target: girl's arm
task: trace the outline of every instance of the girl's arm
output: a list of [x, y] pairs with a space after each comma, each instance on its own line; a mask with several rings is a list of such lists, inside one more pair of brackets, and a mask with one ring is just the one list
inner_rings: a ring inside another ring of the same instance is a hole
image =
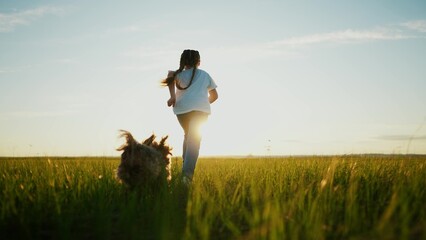
[[[174, 82], [168, 85], [170, 95], [170, 99], [167, 102], [167, 103], [169, 107], [172, 106], [174, 107], [175, 106], [176, 98], [175, 90], [175, 86]], [[174, 72], [175, 71], [169, 71], [168, 73], [168, 77], [173, 76]]]
[[170, 95], [170, 99], [167, 102], [167, 103], [169, 107], [172, 106], [174, 107], [176, 102], [175, 85], [174, 83], [168, 85]]
[[213, 89], [209, 91], [209, 100], [210, 104], [211, 104], [217, 100], [218, 98], [218, 94], [216, 89]]

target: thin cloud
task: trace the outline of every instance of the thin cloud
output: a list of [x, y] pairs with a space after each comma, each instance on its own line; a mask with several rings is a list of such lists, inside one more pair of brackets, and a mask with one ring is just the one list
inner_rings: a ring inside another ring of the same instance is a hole
[[162, 48], [155, 47], [157, 48], [149, 47], [136, 47], [122, 53], [122, 55], [126, 57], [141, 58], [160, 56], [169, 56], [178, 53], [179, 51], [168, 46], [166, 46]]
[[32, 68], [37, 67], [42, 65], [39, 63], [36, 64], [22, 65], [18, 66], [8, 67], [1, 69], [0, 70], [0, 74], [4, 74], [20, 72], [25, 71]]
[[136, 25], [130, 25], [125, 27], [124, 27], [120, 29], [118, 29], [117, 33], [127, 33], [138, 32], [142, 30], [141, 27], [140, 27]]
[[107, 30], [106, 33], [112, 35], [117, 34], [134, 33], [139, 32], [143, 30], [140, 26], [136, 25], [129, 25], [119, 28], [112, 28]]
[[116, 67], [116, 70], [121, 72], [130, 73], [139, 72], [143, 72], [153, 70], [162, 69], [160, 68], [162, 67], [157, 64], [150, 64], [146, 65], [138, 64], [131, 64], [127, 65], [124, 65]]
[[270, 43], [270, 47], [279, 46], [297, 46], [314, 44], [325, 43], [351, 43], [372, 41], [385, 40], [399, 40], [403, 39], [416, 38], [416, 36], [409, 35], [396, 29], [380, 28], [373, 30], [360, 30], [346, 29], [346, 30], [324, 33], [309, 35], [298, 37], [294, 37]]
[[303, 143], [303, 141], [295, 139], [283, 139], [279, 142], [292, 143]]
[[126, 25], [119, 27], [108, 28], [102, 35], [107, 37], [113, 35], [130, 34], [134, 33], [147, 32], [157, 32], [158, 30], [168, 26], [168, 22], [163, 22], [159, 21], [161, 22], [153, 22], [135, 23]]
[[78, 111], [70, 110], [66, 110], [62, 111], [22, 111], [10, 112], [2, 113], [3, 116], [11, 117], [28, 118], [37, 118], [52, 117], [56, 117], [73, 115], [78, 113]]
[[[245, 44], [235, 46], [216, 48], [212, 50], [212, 54], [221, 54], [225, 53], [231, 55], [243, 56], [242, 59], [247, 60], [255, 58], [256, 60], [261, 56], [285, 56], [293, 58], [303, 56], [298, 49], [309, 46], [317, 46], [325, 44], [354, 44], [367, 43], [377, 41], [397, 41], [402, 40], [426, 38], [426, 35], [423, 34], [423, 30], [426, 30], [426, 21], [421, 20], [419, 21], [408, 22], [401, 24], [397, 24], [368, 29], [354, 29], [350, 28], [336, 31], [305, 35], [293, 37], [285, 38], [281, 40], [259, 43]], [[409, 29], [416, 29], [417, 32], [410, 31]]]
[[55, 63], [66, 64], [75, 64], [79, 63], [79, 61], [75, 59], [71, 58], [62, 58], [54, 60]]
[[62, 8], [47, 6], [36, 8], [23, 11], [5, 14], [6, 13], [0, 13], [0, 32], [8, 32], [12, 31], [17, 27], [23, 25], [28, 25], [32, 22], [46, 15], [57, 15], [63, 13], [63, 9]]
[[[287, 38], [275, 41], [253, 43], [242, 43], [238, 45], [230, 46], [212, 46], [204, 49], [203, 53], [212, 57], [216, 56], [224, 61], [228, 60], [223, 58], [224, 55], [233, 56], [239, 56], [239, 61], [249, 61], [263, 57], [278, 56], [292, 58], [301, 58], [304, 54], [300, 52], [300, 48], [311, 46], [317, 46], [323, 44], [343, 44], [366, 43], [377, 41], [394, 41], [412, 39], [426, 38], [426, 36], [420, 32], [425, 21], [424, 20], [404, 23], [404, 27], [402, 27], [402, 23], [368, 29], [355, 29], [349, 28], [336, 31], [305, 35]], [[178, 54], [177, 47], [175, 44], [170, 44], [161, 48], [162, 49], [145, 47], [134, 48], [122, 53], [123, 57], [142, 58], [148, 58], [166, 56], [174, 56]], [[119, 31], [133, 30], [132, 24], [128, 27], [124, 27]], [[410, 31], [408, 26], [418, 29], [417, 33]], [[235, 62], [235, 59], [229, 58], [229, 61]], [[134, 30], [138, 29], [135, 26]]]
[[390, 141], [401, 141], [418, 140], [426, 140], [426, 135], [415, 136], [411, 135], [383, 135], [375, 138], [376, 139]]
[[418, 20], [416, 21], [412, 21], [406, 22], [401, 24], [401, 26], [403, 26], [411, 30], [418, 31], [416, 32], [426, 33], [426, 20]]

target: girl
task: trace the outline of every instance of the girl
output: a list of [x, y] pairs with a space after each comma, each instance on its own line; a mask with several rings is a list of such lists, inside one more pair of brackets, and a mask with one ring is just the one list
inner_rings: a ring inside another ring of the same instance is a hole
[[170, 98], [167, 102], [168, 106], [173, 106], [173, 110], [176, 115], [179, 122], [184, 131], [183, 152], [183, 165], [182, 170], [184, 183], [189, 183], [192, 179], [199, 154], [201, 135], [199, 130], [202, 123], [206, 121], [210, 112], [210, 104], [217, 100], [218, 94], [216, 90], [217, 86], [208, 73], [198, 68], [200, 64], [200, 55], [198, 51], [194, 50], [184, 50], [181, 55], [179, 68], [175, 71], [169, 71], [168, 77], [162, 81], [163, 86], [168, 86], [170, 94]]

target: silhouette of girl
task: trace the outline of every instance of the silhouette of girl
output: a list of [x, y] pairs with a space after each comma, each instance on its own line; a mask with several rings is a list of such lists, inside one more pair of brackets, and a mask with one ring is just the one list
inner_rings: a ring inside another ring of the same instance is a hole
[[216, 90], [217, 86], [214, 81], [207, 72], [198, 68], [200, 64], [200, 55], [198, 51], [197, 50], [184, 50], [181, 55], [179, 68], [175, 71], [169, 71], [168, 76], [162, 83], [164, 86], [168, 86], [170, 94], [170, 98], [167, 102], [168, 106], [173, 106], [173, 110], [184, 132], [183, 151], [183, 168], [182, 166], [183, 180], [186, 183], [190, 183], [192, 179], [199, 154], [200, 144], [201, 140], [200, 127], [207, 119], [210, 112], [210, 104], [217, 100], [218, 94]]

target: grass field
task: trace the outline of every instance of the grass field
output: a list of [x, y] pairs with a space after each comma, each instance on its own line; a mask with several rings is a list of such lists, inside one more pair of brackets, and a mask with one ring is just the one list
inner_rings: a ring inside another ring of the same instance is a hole
[[326, 156], [267, 158], [204, 158], [199, 160], [193, 184], [188, 191], [180, 181], [179, 174], [181, 159], [173, 158], [173, 179], [168, 188], [129, 190], [115, 179], [115, 172], [120, 160], [111, 158], [0, 158], [0, 239], [30, 238], [35, 239], [426, 239], [426, 156], [382, 155]]

